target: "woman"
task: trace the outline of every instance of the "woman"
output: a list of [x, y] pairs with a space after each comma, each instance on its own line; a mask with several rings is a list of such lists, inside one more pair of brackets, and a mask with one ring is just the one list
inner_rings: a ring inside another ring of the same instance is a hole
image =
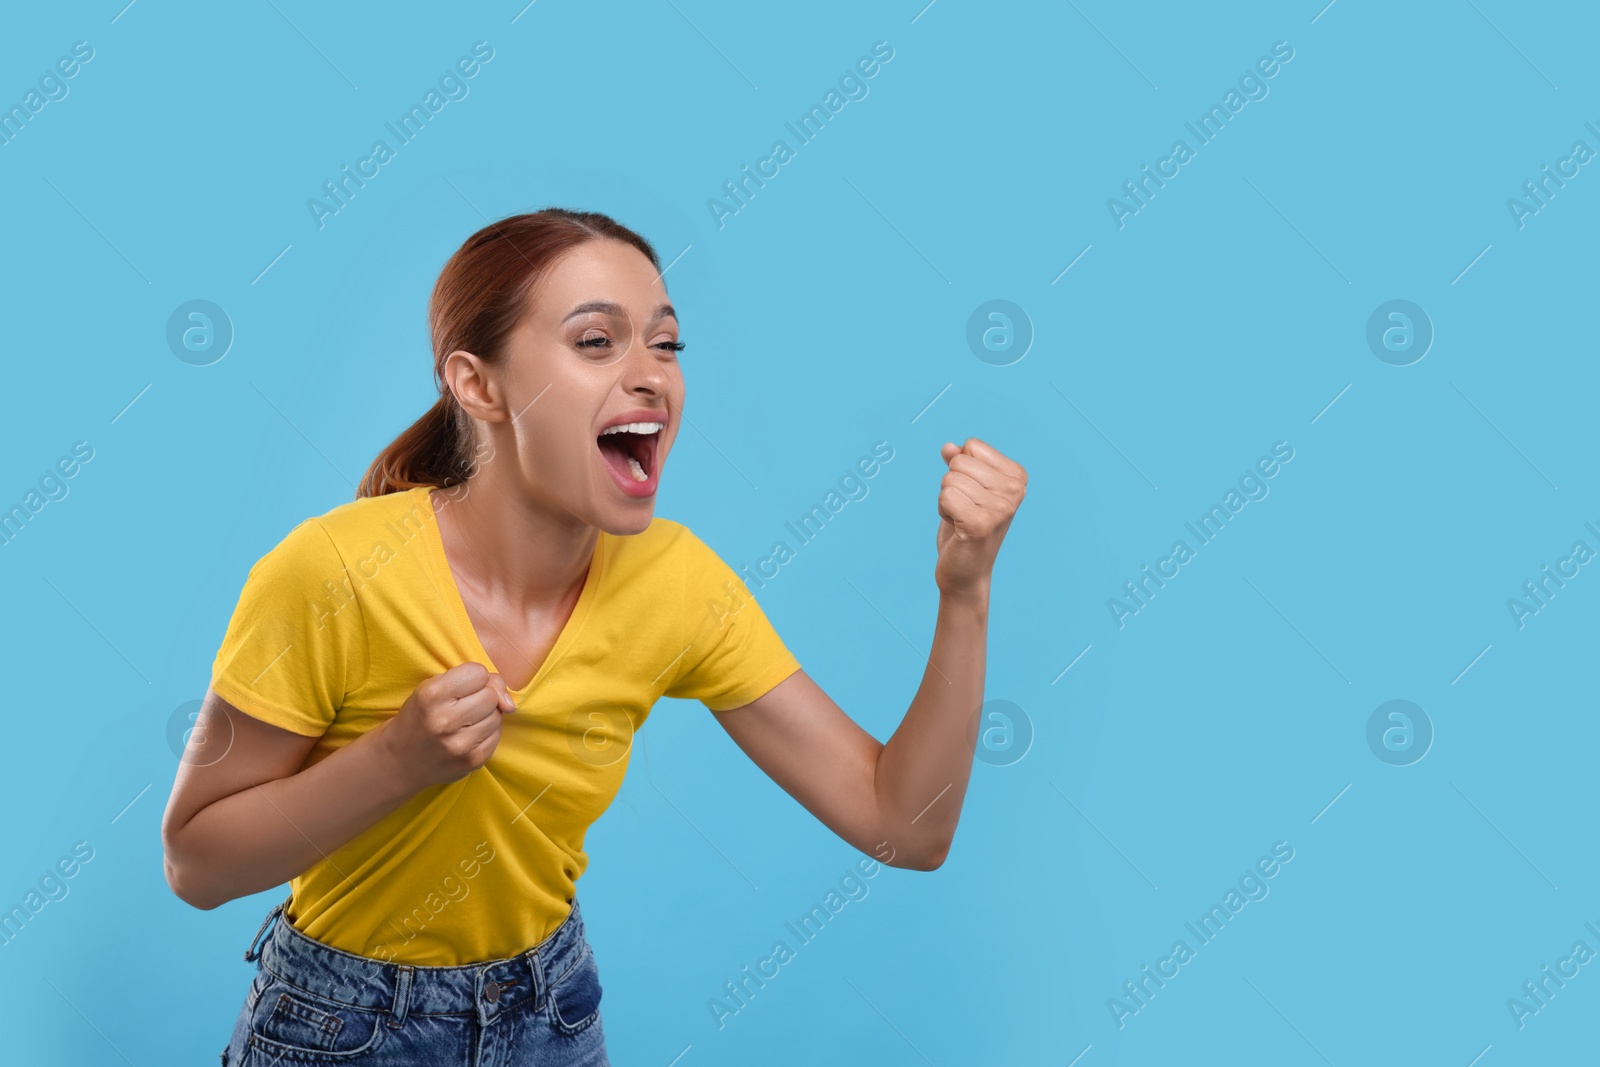
[[167, 879], [177, 896], [203, 910], [291, 881], [291, 897], [270, 912], [244, 957], [258, 965], [223, 1065], [285, 1062], [606, 1064], [598, 976], [575, 898], [586, 830], [617, 794], [633, 733], [661, 695], [701, 700], [755, 763], [848, 843], [893, 866], [931, 871], [946, 857], [968, 780], [983, 690], [989, 585], [994, 559], [1027, 484], [1024, 469], [979, 440], [944, 444], [935, 576], [941, 597], [929, 666], [900, 726], [884, 745], [859, 728], [804, 672], [730, 568], [685, 526], [653, 515], [655, 489], [680, 426], [685, 394], [678, 327], [651, 244], [604, 215], [551, 209], [494, 222], [469, 238], [442, 269], [429, 306], [439, 401], [375, 460], [354, 500], [297, 526], [250, 569], [162, 823]]

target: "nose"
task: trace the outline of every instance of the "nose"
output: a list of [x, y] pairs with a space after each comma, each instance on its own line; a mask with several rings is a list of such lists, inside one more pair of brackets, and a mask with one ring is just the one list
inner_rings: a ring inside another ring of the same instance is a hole
[[661, 396], [667, 393], [672, 374], [671, 361], [662, 359], [660, 354], [648, 346], [640, 344], [636, 340], [622, 360], [621, 373], [622, 384], [625, 392], [648, 396]]

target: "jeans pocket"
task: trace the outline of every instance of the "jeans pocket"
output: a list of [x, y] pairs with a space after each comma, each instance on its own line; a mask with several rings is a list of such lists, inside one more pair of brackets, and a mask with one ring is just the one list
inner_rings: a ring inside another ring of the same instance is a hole
[[552, 988], [549, 993], [551, 1026], [559, 1033], [570, 1036], [591, 1027], [598, 1018], [602, 991], [599, 979], [597, 964], [590, 947], [586, 943], [581, 958]]
[[317, 996], [280, 980], [271, 980], [262, 990], [250, 1023], [250, 1046], [286, 1063], [336, 1063], [348, 1061], [376, 1050], [386, 1038], [385, 1012], [351, 1006]]

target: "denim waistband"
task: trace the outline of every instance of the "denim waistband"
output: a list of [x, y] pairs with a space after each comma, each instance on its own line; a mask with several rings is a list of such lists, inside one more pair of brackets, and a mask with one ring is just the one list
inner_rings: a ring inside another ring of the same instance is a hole
[[278, 979], [323, 998], [356, 1007], [385, 1010], [391, 1015], [390, 1026], [400, 1026], [408, 1014], [439, 1015], [476, 1014], [486, 1026], [497, 1014], [532, 1001], [531, 1010], [542, 1010], [548, 990], [582, 959], [586, 943], [581, 915], [575, 898], [569, 915], [546, 940], [511, 958], [454, 966], [422, 966], [383, 962], [328, 946], [295, 929], [282, 915], [293, 897], [272, 908], [243, 957], [247, 961], [260, 960], [259, 966]]

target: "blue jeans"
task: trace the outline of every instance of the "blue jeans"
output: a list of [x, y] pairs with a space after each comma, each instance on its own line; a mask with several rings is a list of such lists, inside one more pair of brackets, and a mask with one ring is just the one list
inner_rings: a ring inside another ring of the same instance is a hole
[[355, 1067], [456, 1064], [478, 1067], [609, 1067], [599, 1011], [602, 988], [576, 900], [567, 919], [543, 942], [512, 958], [458, 966], [407, 966], [356, 955], [323, 944], [280, 920], [263, 942], [263, 936], [287, 906], [288, 900], [272, 908], [243, 957], [258, 967], [222, 1062], [223, 1067], [290, 1067], [319, 1064]]

